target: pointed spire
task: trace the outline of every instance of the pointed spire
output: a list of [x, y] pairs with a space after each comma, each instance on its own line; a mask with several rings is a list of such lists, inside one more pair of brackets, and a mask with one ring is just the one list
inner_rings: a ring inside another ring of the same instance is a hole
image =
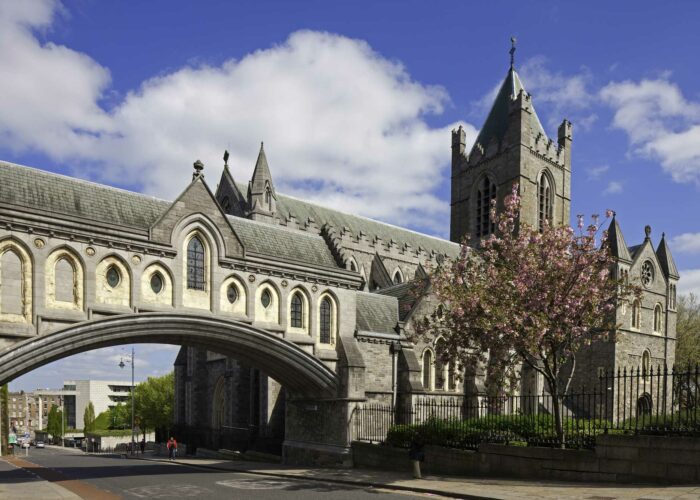
[[630, 261], [632, 260], [622, 232], [618, 222], [617, 222], [615, 213], [608, 228], [608, 243], [612, 255], [617, 258], [623, 260]]
[[248, 208], [252, 218], [257, 220], [258, 218], [265, 219], [274, 215], [276, 211], [276, 194], [265, 152], [263, 141], [261, 145], [253, 174], [248, 187]]
[[[512, 64], [495, 98], [491, 108], [474, 144], [475, 149], [479, 143], [482, 149], [486, 149], [490, 141], [495, 139], [497, 142], [501, 142], [505, 136], [510, 121], [511, 103], [516, 100], [521, 92], [527, 94], [516, 70]], [[532, 104], [529, 108], [530, 115], [531, 129], [536, 136], [539, 133], [546, 137], [544, 130]], [[514, 58], [514, 44], [510, 54]]]
[[264, 144], [262, 141], [251, 181], [253, 192], [263, 192], [268, 184], [274, 193], [274, 189], [268, 163], [264, 149]]
[[657, 257], [666, 277], [671, 277], [677, 279], [679, 278], [679, 274], [670, 250], [665, 238], [665, 233], [662, 233], [662, 238], [656, 250]]

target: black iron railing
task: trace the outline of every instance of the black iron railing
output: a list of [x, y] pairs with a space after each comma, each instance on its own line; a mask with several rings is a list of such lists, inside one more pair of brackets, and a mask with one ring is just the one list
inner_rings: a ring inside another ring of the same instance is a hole
[[467, 397], [440, 393], [422, 395], [395, 407], [381, 404], [365, 404], [357, 407], [353, 415], [352, 426], [354, 440], [383, 443], [407, 447], [414, 441], [466, 449], [476, 449], [480, 443], [487, 442], [529, 446], [564, 446], [574, 448], [592, 448], [599, 434], [700, 435], [700, 368], [669, 369], [665, 367], [644, 367], [619, 370], [615, 373], [598, 373], [590, 387], [580, 384], [559, 401], [563, 435], [557, 431], [553, 397], [550, 393]]

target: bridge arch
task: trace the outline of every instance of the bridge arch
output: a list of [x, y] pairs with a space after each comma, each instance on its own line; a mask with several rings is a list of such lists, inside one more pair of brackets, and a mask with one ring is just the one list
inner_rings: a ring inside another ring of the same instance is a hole
[[17, 343], [0, 353], [0, 385], [21, 375], [46, 364], [75, 354], [99, 348], [131, 343], [157, 343], [196, 346], [235, 358], [254, 367], [279, 382], [295, 396], [313, 398], [336, 398], [339, 384], [337, 375], [320, 360], [293, 343], [278, 336], [240, 321], [210, 316], [175, 313], [143, 313], [122, 315], [79, 323], [62, 329]]

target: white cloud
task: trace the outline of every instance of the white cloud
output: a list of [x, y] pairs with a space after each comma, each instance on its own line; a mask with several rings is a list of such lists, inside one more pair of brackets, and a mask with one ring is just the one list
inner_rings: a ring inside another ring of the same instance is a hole
[[621, 182], [617, 181], [610, 181], [607, 186], [603, 192], [605, 194], [618, 194], [622, 192], [623, 190], [623, 185]]
[[679, 281], [678, 288], [679, 293], [684, 294], [693, 293], [696, 295], [700, 296], [700, 269], [688, 269], [684, 270], [680, 270], [679, 273], [681, 277]]
[[674, 237], [671, 242], [671, 245], [675, 251], [687, 253], [700, 253], [700, 233], [684, 233]]
[[609, 165], [599, 165], [601, 166], [592, 167], [587, 170], [588, 178], [592, 180], [597, 180], [610, 169]]
[[627, 132], [634, 154], [660, 161], [663, 168], [678, 182], [694, 182], [700, 185], [700, 103], [689, 101], [685, 99], [679, 87], [668, 80], [668, 74], [656, 79], [645, 79], [638, 82], [628, 81], [608, 83], [599, 93], [604, 102], [614, 109], [613, 126]]
[[[29, 28], [48, 26], [58, 4], [44, 1], [36, 12], [24, 15], [0, 10], [0, 66], [6, 70], [0, 80], [0, 146], [41, 151], [55, 159], [76, 165], [82, 174], [105, 181], [140, 186], [148, 193], [171, 199], [187, 184], [193, 160], [201, 158], [206, 165], [205, 173], [211, 185], [217, 183], [224, 147], [231, 152], [230, 164], [237, 179], [244, 181], [251, 175], [260, 139], [264, 140], [274, 178], [280, 191], [312, 199], [337, 208], [398, 223], [445, 231], [448, 225], [449, 205], [435, 194], [448, 171], [451, 125], [432, 129], [423, 118], [430, 114], [440, 114], [449, 98], [444, 88], [416, 83], [400, 63], [385, 59], [364, 42], [328, 33], [305, 31], [293, 33], [284, 43], [246, 55], [240, 60], [228, 60], [220, 66], [188, 66], [143, 82], [107, 113], [100, 105], [102, 96], [111, 89], [109, 71], [85, 55], [54, 44], [41, 45]], [[475, 140], [476, 130], [465, 123], [468, 142]]]
[[587, 131], [597, 119], [597, 115], [588, 111], [594, 99], [593, 94], [588, 90], [592, 80], [592, 74], [588, 68], [582, 67], [578, 73], [568, 74], [550, 70], [548, 66], [548, 59], [542, 56], [537, 56], [525, 61], [520, 70], [520, 74], [524, 85], [528, 92], [532, 94], [536, 110], [539, 103], [543, 103], [548, 111], [548, 126], [554, 130], [564, 118], [568, 118], [575, 126]]

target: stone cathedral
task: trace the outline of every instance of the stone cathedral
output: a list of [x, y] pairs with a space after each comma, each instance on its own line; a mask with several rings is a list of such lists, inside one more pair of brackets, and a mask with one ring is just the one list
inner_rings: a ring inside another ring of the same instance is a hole
[[[491, 199], [500, 202], [517, 181], [522, 194], [522, 218], [535, 227], [546, 221], [568, 225], [570, 218], [573, 125], [564, 119], [555, 138], [549, 138], [512, 63], [476, 140], [469, 150], [463, 129], [452, 131], [451, 242], [296, 199], [278, 192], [262, 144], [252, 177], [247, 184], [235, 180], [227, 164], [215, 190], [206, 183], [201, 162], [196, 162], [192, 180], [175, 201], [166, 201], [0, 161], [0, 362], [8, 356], [0, 377], [8, 379], [61, 356], [48, 349], [42, 358], [12, 351], [14, 345], [61, 336], [53, 332], [67, 332], [86, 341], [60, 344], [63, 356], [100, 346], [137, 341], [171, 342], [182, 346], [175, 362], [176, 396], [174, 417], [179, 439], [205, 447], [232, 448], [244, 444], [293, 456], [345, 456], [352, 437], [347, 431], [354, 407], [368, 402], [404, 405], [421, 398], [453, 399], [478, 398], [485, 386], [477, 377], [461, 377], [435, 357], [435, 343], [413, 342], [414, 323], [434, 310], [427, 271], [445, 258], [457, 257], [462, 239], [470, 235], [473, 244], [495, 230], [488, 216]], [[619, 328], [581, 354], [578, 378], [582, 384], [602, 371], [628, 366], [674, 363], [677, 269], [664, 236], [655, 246], [648, 226], [638, 245], [628, 246], [616, 217], [608, 228], [619, 275], [640, 281], [646, 291], [641, 299], [617, 309]], [[542, 391], [541, 382], [526, 372], [522, 382], [529, 390]]]

